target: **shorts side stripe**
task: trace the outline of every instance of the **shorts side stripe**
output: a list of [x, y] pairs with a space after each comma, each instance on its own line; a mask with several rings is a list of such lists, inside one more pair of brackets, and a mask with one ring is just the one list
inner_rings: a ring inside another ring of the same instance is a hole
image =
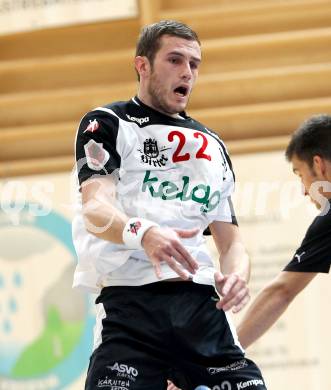
[[98, 303], [96, 306], [96, 322], [94, 328], [94, 338], [93, 351], [99, 347], [102, 342], [102, 334], [103, 326], [102, 322], [105, 317], [106, 319], [106, 313], [104, 307], [102, 303]]
[[235, 326], [234, 325], [231, 315], [227, 312], [225, 312], [226, 318], [227, 321], [232, 334], [232, 336], [234, 340], [235, 345], [239, 347], [244, 354], [245, 352], [245, 351], [241, 345], [239, 341]]

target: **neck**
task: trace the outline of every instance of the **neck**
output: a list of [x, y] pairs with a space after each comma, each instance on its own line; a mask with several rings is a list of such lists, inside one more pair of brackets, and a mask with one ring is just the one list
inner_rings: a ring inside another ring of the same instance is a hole
[[140, 88], [139, 87], [137, 95], [140, 100], [141, 101], [146, 105], [159, 112], [165, 115], [169, 116], [173, 118], [183, 118], [178, 114], [180, 113], [170, 113], [165, 111], [161, 108], [154, 105], [151, 98], [149, 94], [145, 93], [142, 92]]

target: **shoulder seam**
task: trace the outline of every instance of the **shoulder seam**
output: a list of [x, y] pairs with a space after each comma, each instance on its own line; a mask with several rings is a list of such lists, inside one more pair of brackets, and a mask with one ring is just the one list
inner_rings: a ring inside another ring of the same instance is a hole
[[121, 119], [115, 112], [107, 108], [103, 107], [98, 107], [94, 109], [90, 112], [97, 111], [102, 111], [114, 116], [118, 118], [119, 119]]

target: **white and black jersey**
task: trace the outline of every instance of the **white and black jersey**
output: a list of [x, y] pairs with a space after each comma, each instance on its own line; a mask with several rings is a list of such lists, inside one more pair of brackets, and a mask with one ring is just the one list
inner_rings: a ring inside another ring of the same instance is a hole
[[330, 208], [327, 214], [317, 216], [309, 227], [301, 244], [290, 263], [284, 268], [284, 271], [300, 272], [329, 273], [331, 262], [331, 200], [330, 203]]
[[[211, 284], [214, 268], [202, 233], [212, 221], [223, 221], [236, 224], [230, 197], [234, 189], [234, 176], [228, 153], [221, 139], [212, 131], [183, 113], [177, 118], [169, 117], [147, 106], [136, 97], [126, 102], [117, 102], [94, 110], [85, 115], [79, 126], [76, 141], [76, 156], [79, 185], [97, 175], [113, 175], [117, 182], [116, 191], [117, 207], [129, 217], [138, 217], [145, 218], [165, 227], [188, 229], [199, 227], [201, 232], [191, 239], [182, 240], [185, 246], [200, 265], [199, 271], [194, 277], [195, 282]], [[83, 287], [97, 291], [101, 286], [116, 285], [141, 285], [157, 281], [153, 267], [143, 251], [129, 250], [124, 246], [100, 239], [86, 231], [79, 208], [73, 222], [73, 238], [79, 260], [74, 279], [74, 285]], [[161, 263], [163, 279], [177, 277], [176, 273], [165, 263]]]

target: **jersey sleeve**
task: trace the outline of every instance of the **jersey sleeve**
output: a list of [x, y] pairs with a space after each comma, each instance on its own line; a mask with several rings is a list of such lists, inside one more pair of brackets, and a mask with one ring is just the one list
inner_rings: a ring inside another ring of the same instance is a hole
[[[221, 211], [222, 209], [222, 211], [218, 213], [217, 218], [213, 220], [219, 221], [228, 222], [238, 226], [238, 222], [235, 213], [232, 201], [230, 195], [229, 197], [223, 200]], [[212, 236], [209, 225], [204, 231], [203, 234], [205, 236]]]
[[225, 147], [223, 143], [221, 150], [222, 159], [223, 175], [222, 180], [222, 184], [220, 192], [220, 200], [214, 218], [215, 221], [219, 221], [228, 222], [233, 224], [238, 225], [231, 197], [234, 191], [235, 187], [235, 176], [233, 170], [232, 163]]
[[82, 118], [77, 133], [75, 149], [75, 155], [79, 182], [80, 186], [86, 180], [95, 175], [108, 175], [120, 167], [121, 159], [118, 151], [116, 147], [119, 123], [118, 117], [99, 111], [91, 111]]
[[321, 216], [317, 216], [309, 228], [300, 246], [297, 250], [289, 264], [284, 269], [284, 271], [301, 272], [308, 272], [327, 273], [330, 271], [331, 257], [331, 215], [329, 214], [322, 217]]
[[238, 226], [238, 222], [236, 217], [232, 200], [230, 196], [226, 197], [228, 198], [221, 199], [221, 203], [219, 209], [218, 215], [216, 216], [215, 220], [218, 221], [228, 222]]

